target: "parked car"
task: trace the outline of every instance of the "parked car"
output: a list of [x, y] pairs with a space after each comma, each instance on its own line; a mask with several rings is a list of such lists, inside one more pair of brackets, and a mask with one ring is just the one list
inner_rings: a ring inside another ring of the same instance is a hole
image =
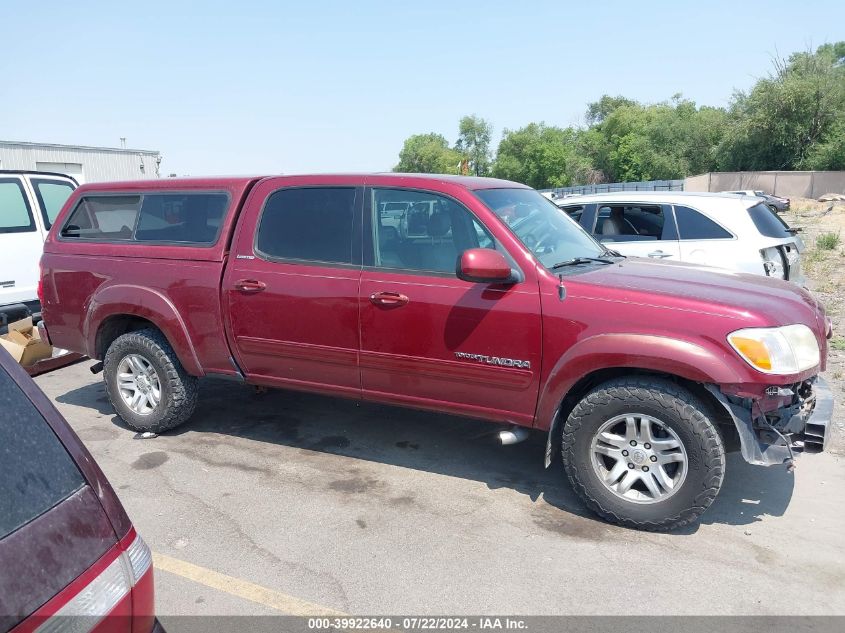
[[803, 286], [805, 282], [801, 269], [801, 254], [805, 247], [797, 232], [755, 197], [707, 193], [677, 192], [637, 192], [633, 191], [586, 195], [555, 202], [597, 239], [612, 249], [626, 255], [702, 264], [790, 280]]
[[763, 198], [766, 203], [772, 211], [777, 212], [789, 210], [790, 206], [790, 199], [777, 196], [758, 190], [741, 190], [739, 191], [733, 191], [723, 192], [725, 193]]
[[0, 488], [0, 630], [21, 633], [33, 631], [115, 631], [137, 632], [161, 631], [154, 617], [154, 585], [150, 551], [134, 528], [108, 481], [71, 428], [30, 378], [4, 350], [0, 349]]
[[[197, 378], [214, 376], [261, 386], [289, 388], [483, 418], [505, 425], [503, 443], [525, 438], [525, 426], [548, 432], [547, 463], [560, 447], [569, 480], [588, 506], [609, 521], [646, 529], [668, 529], [694, 521], [714, 500], [724, 476], [726, 444], [737, 441], [747, 462], [764, 465], [789, 464], [799, 451], [824, 449], [833, 401], [818, 374], [825, 366], [830, 324], [821, 305], [799, 286], [763, 276], [715, 273], [702, 267], [619, 256], [607, 250], [540, 193], [517, 183], [487, 178], [382, 174], [195, 179], [85, 185], [72, 195], [47, 239], [42, 265], [43, 336], [57, 345], [100, 359], [108, 395], [117, 413], [135, 430], [164, 432], [188, 420], [198, 400]], [[395, 208], [405, 208], [403, 221], [395, 222]]]
[[43, 242], [56, 216], [77, 184], [73, 178], [60, 174], [44, 172], [0, 170], [0, 326], [28, 316], [37, 315], [40, 311], [37, 299], [38, 263], [42, 253]]

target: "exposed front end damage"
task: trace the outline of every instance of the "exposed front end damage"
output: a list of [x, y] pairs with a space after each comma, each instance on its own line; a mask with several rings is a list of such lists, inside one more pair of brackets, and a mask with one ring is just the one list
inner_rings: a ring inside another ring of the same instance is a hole
[[833, 396], [823, 378], [815, 377], [800, 383], [776, 387], [769, 387], [757, 397], [743, 397], [726, 392], [715, 385], [707, 385], [707, 389], [718, 399], [732, 419], [738, 431], [743, 458], [751, 464], [768, 466], [785, 464], [792, 467], [796, 453], [824, 451], [829, 437], [833, 407]]

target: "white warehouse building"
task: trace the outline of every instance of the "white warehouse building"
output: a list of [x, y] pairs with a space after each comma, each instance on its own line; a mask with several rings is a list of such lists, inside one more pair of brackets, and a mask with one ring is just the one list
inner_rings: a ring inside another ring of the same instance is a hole
[[0, 170], [30, 170], [62, 173], [73, 177], [80, 183], [158, 178], [161, 156], [159, 151], [119, 148], [77, 146], [43, 143], [4, 141], [0, 140]]

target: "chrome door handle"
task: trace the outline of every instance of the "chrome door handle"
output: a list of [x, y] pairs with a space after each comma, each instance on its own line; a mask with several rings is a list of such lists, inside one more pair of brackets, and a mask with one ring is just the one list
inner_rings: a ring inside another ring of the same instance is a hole
[[665, 253], [665, 252], [661, 250], [657, 250], [650, 253], [648, 253], [648, 257], [653, 258], [663, 258], [672, 257], [671, 253]]
[[249, 293], [254, 293], [262, 291], [266, 288], [266, 283], [259, 281], [250, 279], [238, 280], [234, 285], [236, 289], [242, 292]]
[[372, 294], [371, 294], [369, 298], [372, 303], [376, 305], [387, 306], [403, 306], [409, 303], [409, 299], [406, 295], [394, 292], [377, 292]]

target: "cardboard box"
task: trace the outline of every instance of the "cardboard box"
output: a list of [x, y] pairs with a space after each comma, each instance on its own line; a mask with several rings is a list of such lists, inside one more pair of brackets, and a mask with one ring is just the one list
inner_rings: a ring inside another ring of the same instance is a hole
[[39, 361], [52, 356], [52, 347], [41, 340], [37, 328], [33, 327], [32, 319], [28, 318], [9, 324], [8, 333], [0, 336], [0, 346], [6, 349], [13, 358], [22, 366], [30, 366]]

